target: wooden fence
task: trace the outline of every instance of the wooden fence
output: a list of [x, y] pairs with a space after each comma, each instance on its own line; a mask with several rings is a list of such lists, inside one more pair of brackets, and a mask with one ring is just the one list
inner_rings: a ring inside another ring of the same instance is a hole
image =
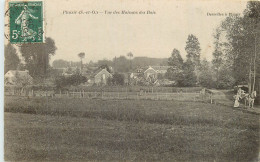
[[205, 101], [213, 103], [216, 98], [218, 98], [217, 95], [213, 95], [209, 93], [193, 92], [176, 92], [172, 93], [158, 92], [149, 92], [145, 91], [135, 92], [130, 92], [126, 91], [124, 92], [120, 91], [116, 92], [98, 91], [92, 92], [87, 92], [83, 90], [73, 91], [61, 91], [57, 92], [51, 91], [34, 91], [30, 89], [26, 89], [28, 90], [20, 90], [6, 91], [4, 95], [13, 96], [38, 97], [64, 98], [78, 98], [93, 99], [114, 100], [120, 100], [124, 99], [135, 100], [169, 100], [190, 101]]

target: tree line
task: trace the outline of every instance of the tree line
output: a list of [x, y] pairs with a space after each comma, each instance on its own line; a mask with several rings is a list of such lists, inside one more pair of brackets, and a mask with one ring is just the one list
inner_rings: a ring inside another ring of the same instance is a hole
[[260, 45], [259, 41], [260, 39], [259, 35], [260, 31], [260, 2], [254, 1], [249, 1], [244, 11], [242, 16], [228, 17], [220, 23], [213, 35], [214, 41], [214, 49], [212, 61], [202, 60], [200, 58], [201, 51], [199, 42], [197, 37], [193, 35], [189, 35], [187, 40], [185, 49], [187, 60], [184, 62], [178, 49], [174, 49], [171, 56], [168, 60], [168, 64], [175, 67], [167, 70], [167, 78], [171, 80], [176, 80], [179, 86], [193, 86], [198, 85], [206, 87], [217, 88], [221, 89], [230, 88], [236, 85], [243, 84], [248, 84], [249, 91], [254, 90], [259, 83], [260, 69], [260, 64], [259, 53]]
[[[130, 52], [124, 56], [116, 57], [112, 60], [107, 60], [105, 59], [97, 61], [96, 63], [90, 62], [89, 65], [95, 65], [99, 67], [106, 67], [110, 66], [114, 68], [114, 72], [120, 72], [118, 73], [128, 72], [139, 67], [143, 67], [151, 65], [168, 65], [172, 67], [168, 69], [165, 78], [176, 82], [176, 86], [200, 86], [214, 88], [229, 88], [239, 84], [249, 84], [249, 91], [256, 89], [257, 83], [259, 83], [260, 69], [259, 49], [260, 49], [259, 37], [260, 29], [260, 2], [254, 1], [247, 2], [246, 8], [241, 16], [228, 17], [223, 20], [213, 34], [214, 42], [213, 60], [209, 61], [205, 59], [201, 59], [201, 49], [199, 39], [193, 34], [188, 35], [185, 48], [186, 54], [186, 60], [183, 59], [178, 49], [174, 48], [169, 59], [156, 59], [144, 57], [132, 57], [135, 55]], [[5, 71], [18, 69], [22, 70], [27, 69], [32, 77], [46, 78], [50, 74], [52, 68], [49, 63], [50, 58], [55, 54], [56, 48], [54, 40], [51, 38], [47, 38], [44, 44], [23, 44], [18, 48], [22, 56], [22, 61], [18, 56], [16, 49], [10, 44], [5, 45]], [[70, 65], [80, 67], [82, 70], [83, 66], [82, 60], [85, 56], [85, 53], [78, 54], [80, 61], [78, 62], [70, 62], [63, 60], [56, 60], [52, 63], [54, 67], [66, 67]], [[115, 79], [108, 81], [112, 84], [116, 83]], [[114, 78], [120, 78], [117, 80], [124, 80], [117, 76]]]

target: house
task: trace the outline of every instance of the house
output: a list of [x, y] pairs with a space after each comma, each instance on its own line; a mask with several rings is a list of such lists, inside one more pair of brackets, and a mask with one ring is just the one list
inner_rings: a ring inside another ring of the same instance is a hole
[[157, 78], [157, 73], [155, 69], [150, 66], [149, 68], [144, 71], [144, 75], [145, 79], [152, 78]]
[[171, 66], [150, 66], [143, 72], [145, 77], [146, 78], [150, 77], [148, 76], [155, 78], [159, 77], [158, 76], [158, 74], [162, 76], [164, 76], [169, 68], [174, 68]]
[[29, 75], [29, 71], [27, 70], [23, 71], [13, 70], [9, 70], [4, 76], [4, 81], [5, 83], [3, 84], [8, 85], [14, 85], [18, 86], [31, 85], [33, 82], [33, 78]]
[[158, 73], [156, 74], [160, 74], [164, 75], [166, 73], [169, 68], [174, 68], [171, 66], [150, 66]]
[[112, 77], [112, 73], [111, 75], [106, 69], [101, 69], [97, 71], [94, 77], [94, 83], [99, 85], [100, 84], [107, 84], [107, 79], [110, 77]]

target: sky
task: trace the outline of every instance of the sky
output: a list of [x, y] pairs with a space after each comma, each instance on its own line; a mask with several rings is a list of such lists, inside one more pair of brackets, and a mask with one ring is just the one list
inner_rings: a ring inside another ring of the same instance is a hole
[[[84, 62], [95, 61], [102, 59], [111, 59], [122, 55], [126, 56], [129, 51], [133, 53], [134, 57], [140, 56], [144, 56], [156, 58], [169, 58], [174, 47], [179, 50], [184, 59], [186, 55], [185, 48], [188, 35], [193, 34], [198, 38], [201, 48], [201, 57], [210, 60], [212, 59], [212, 53], [214, 49], [213, 40], [213, 33], [220, 23], [226, 16], [224, 15], [230, 13], [237, 14], [242, 13], [246, 6], [246, 2], [240, 1], [197, 1], [163, 0], [159, 1], [155, 0], [133, 0], [129, 1], [123, 0], [53, 0], [45, 0], [45, 35], [54, 39], [57, 49], [56, 54], [50, 60], [61, 59], [72, 61], [79, 61], [78, 53], [83, 52], [87, 55], [83, 60]], [[153, 11], [157, 14], [105, 14], [105, 12], [114, 11], [122, 12], [122, 10], [129, 11], [135, 11], [139, 13], [139, 11]], [[63, 14], [72, 11], [91, 11], [98, 11], [100, 14]], [[207, 14], [215, 14], [213, 17]]]

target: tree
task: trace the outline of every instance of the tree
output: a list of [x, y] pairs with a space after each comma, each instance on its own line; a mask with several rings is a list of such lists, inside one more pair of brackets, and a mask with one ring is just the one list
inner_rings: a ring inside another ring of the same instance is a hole
[[69, 86], [77, 86], [81, 84], [86, 82], [88, 79], [84, 76], [83, 76], [79, 73], [75, 73], [77, 74], [74, 74], [68, 77], [62, 76], [57, 77], [55, 80], [55, 84], [57, 89], [62, 89]]
[[183, 86], [184, 79], [183, 70], [183, 60], [180, 54], [179, 50], [175, 49], [174, 48], [171, 54], [171, 57], [168, 58], [168, 65], [171, 66], [167, 71], [165, 75], [166, 78], [172, 81], [175, 81], [178, 87], [179, 86]]
[[85, 56], [85, 53], [83, 52], [82, 52], [78, 54], [79, 59], [80, 57], [81, 65], [81, 72], [83, 68], [83, 66], [82, 60]]
[[114, 58], [113, 63], [114, 61], [114, 68], [116, 72], [122, 72], [120, 73], [125, 72], [129, 72], [130, 68], [131, 68], [131, 64], [130, 64], [128, 59], [124, 56], [121, 56], [117, 58]]
[[184, 79], [182, 85], [185, 86], [195, 86], [197, 83], [197, 78], [195, 72], [195, 63], [194, 63], [189, 59], [184, 63], [183, 70], [183, 77]]
[[184, 86], [185, 78], [184, 79], [184, 74], [183, 70], [181, 70], [174, 68], [170, 68], [168, 69], [167, 70], [167, 71], [165, 75], [166, 78], [172, 81], [175, 81], [177, 86]]
[[171, 66], [172, 66], [178, 69], [182, 69], [183, 65], [183, 60], [180, 54], [179, 50], [175, 49], [174, 48], [171, 54], [171, 56], [168, 60], [168, 65]]
[[130, 69], [132, 69], [132, 58], [133, 56], [132, 52], [130, 52], [126, 55], [129, 57], [131, 63], [130, 64]]
[[111, 72], [111, 71], [108, 65], [106, 64], [102, 64], [104, 65], [101, 65], [100, 64], [99, 69], [106, 69], [110, 74]]
[[222, 22], [221, 27], [225, 31], [227, 40], [226, 43], [230, 46], [230, 50], [226, 56], [230, 60], [232, 60], [230, 67], [233, 69], [233, 75], [235, 79], [236, 83], [242, 84], [247, 82], [249, 86], [249, 92], [255, 88], [255, 79], [257, 75], [257, 68], [259, 65], [259, 52], [260, 46], [259, 41], [260, 41], [259, 37], [260, 29], [259, 31], [260, 25], [259, 26], [260, 18], [260, 13], [259, 9], [260, 7], [260, 3], [256, 1], [248, 2], [247, 7], [242, 17], [228, 17]]
[[188, 37], [186, 44], [185, 51], [186, 49], [187, 54], [187, 56], [186, 54], [188, 60], [190, 60], [194, 63], [196, 67], [198, 67], [200, 62], [200, 53], [201, 51], [200, 44], [197, 37], [192, 34], [191, 33]]
[[31, 76], [43, 77], [47, 75], [47, 73], [49, 66], [49, 61], [51, 56], [54, 55], [57, 48], [56, 48], [54, 40], [51, 38], [46, 38], [45, 43], [36, 43], [26, 44], [22, 44], [20, 48], [21, 53], [24, 59], [26, 64], [26, 68], [28, 69]]
[[245, 15], [246, 19], [248, 17], [252, 20], [254, 24], [254, 28], [252, 32], [254, 36], [254, 55], [252, 59], [253, 61], [253, 80], [252, 91], [256, 90], [255, 89], [256, 73], [257, 67], [256, 62], [259, 58], [259, 50], [256, 48], [259, 48], [259, 43], [258, 38], [259, 40], [258, 36], [260, 32], [260, 2], [256, 1], [252, 1], [247, 3], [247, 9], [245, 11]]
[[111, 85], [124, 85], [124, 79], [125, 79], [123, 74], [122, 74], [117, 73], [113, 74], [112, 78], [108, 78], [108, 84]]
[[199, 84], [204, 87], [210, 88], [213, 87], [213, 78], [211, 69], [210, 64], [206, 59], [205, 59], [201, 61], [199, 78]]
[[[200, 53], [201, 51], [200, 44], [197, 37], [192, 34], [191, 33], [188, 37], [187, 42], [186, 40], [186, 45], [185, 49], [187, 53], [186, 58], [187, 56], [185, 75], [188, 75], [186, 76], [191, 77], [192, 81], [187, 81], [188, 85], [192, 85], [193, 83], [193, 76], [195, 73], [195, 80], [196, 78], [195, 84], [198, 80], [199, 74], [200, 59]], [[193, 70], [193, 71], [190, 70], [194, 69]], [[187, 79], [186, 77], [185, 79]]]
[[5, 56], [4, 65], [4, 73], [8, 72], [10, 70], [15, 70], [17, 69], [19, 64], [20, 64], [20, 60], [17, 54], [17, 52], [15, 48], [9, 43], [6, 45], [5, 46], [5, 53], [4, 58]]
[[65, 68], [69, 66], [70, 62], [65, 60], [60, 59], [58, 60], [54, 60], [52, 64], [53, 68]]
[[221, 42], [220, 38], [221, 36], [221, 30], [222, 29], [218, 28], [216, 29], [216, 33], [213, 35], [215, 40], [214, 42], [215, 48], [213, 53], [212, 66], [213, 64], [212, 68], [215, 75], [216, 85], [217, 89], [219, 86], [219, 75], [220, 69], [224, 62], [223, 61], [223, 54], [221, 46], [222, 45]]

